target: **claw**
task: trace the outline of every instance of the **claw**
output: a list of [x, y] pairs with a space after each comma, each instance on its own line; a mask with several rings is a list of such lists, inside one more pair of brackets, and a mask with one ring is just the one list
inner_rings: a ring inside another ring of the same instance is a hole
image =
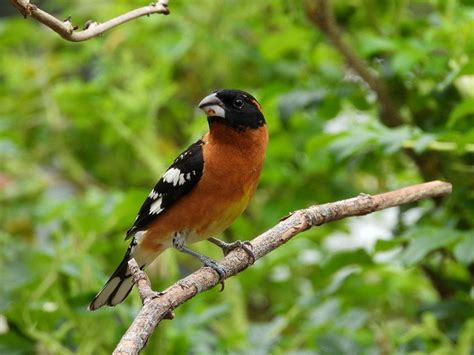
[[243, 242], [239, 240], [236, 241], [231, 243], [227, 243], [218, 239], [212, 237], [207, 240], [218, 246], [223, 250], [224, 256], [227, 256], [231, 251], [236, 249], [239, 248], [245, 251], [248, 256], [249, 256], [249, 263], [252, 264], [256, 261], [255, 256], [252, 250], [251, 249], [253, 248], [252, 244], [248, 241]]
[[243, 243], [239, 241], [241, 245], [240, 246], [241, 250], [242, 249], [246, 252], [249, 257], [249, 262], [250, 264], [254, 264], [256, 260], [255, 257], [255, 255], [251, 249], [252, 248], [253, 248], [252, 244], [248, 241], [244, 241]]
[[224, 282], [225, 276], [225, 271], [220, 264], [219, 264], [215, 261], [207, 257], [203, 256], [201, 259], [201, 261], [203, 265], [212, 269], [218, 274], [219, 278], [219, 282], [221, 285], [220, 293], [221, 292], [223, 291], [225, 286]]
[[177, 232], [173, 238], [173, 245], [177, 250], [187, 254], [195, 257], [199, 259], [203, 265], [212, 269], [218, 274], [219, 278], [219, 282], [221, 285], [221, 291], [225, 290], [224, 289], [225, 270], [217, 262], [210, 258], [206, 256], [200, 254], [190, 249], [184, 245], [185, 240], [187, 236]]
[[227, 256], [231, 251], [239, 248], [245, 251], [247, 255], [248, 255], [250, 260], [250, 264], [254, 264], [255, 260], [255, 256], [252, 250], [250, 249], [253, 247], [251, 243], [249, 241], [245, 241], [243, 242], [239, 240], [236, 241], [228, 244], [226, 248], [223, 248], [224, 254], [224, 256]]

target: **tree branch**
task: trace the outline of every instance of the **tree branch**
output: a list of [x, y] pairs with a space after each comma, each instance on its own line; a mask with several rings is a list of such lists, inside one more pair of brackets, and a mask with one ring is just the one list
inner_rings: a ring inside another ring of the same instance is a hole
[[[364, 62], [344, 39], [341, 31], [334, 16], [333, 10], [329, 0], [318, 0], [314, 2], [306, 0], [306, 11], [308, 19], [323, 32], [346, 61], [347, 65], [357, 73], [377, 96], [377, 101], [379, 108], [381, 122], [388, 127], [396, 127], [402, 125], [403, 121], [396, 103], [393, 101], [392, 96], [384, 81]], [[406, 147], [403, 151], [414, 161], [423, 177], [427, 181], [438, 178], [441, 170], [441, 164], [439, 159], [434, 155], [427, 152], [420, 154], [416, 153], [411, 147]]]
[[[376, 211], [428, 198], [437, 197], [448, 194], [453, 190], [451, 184], [439, 181], [432, 181], [373, 196], [361, 194], [357, 197], [336, 202], [312, 206], [308, 208], [296, 211], [287, 216], [276, 225], [251, 241], [251, 245], [256, 261], [288, 241], [296, 235], [312, 227], [321, 225], [325, 223], [353, 216], [365, 215]], [[180, 305], [198, 294], [207, 290], [219, 283], [219, 278], [215, 271], [207, 267], [202, 268], [181, 280], [177, 282], [159, 295], [152, 292], [148, 279], [132, 259], [129, 264], [134, 280], [138, 284], [139, 292], [145, 304], [115, 349], [114, 354], [137, 354], [146, 344], [147, 340], [161, 320], [170, 317], [172, 311]], [[252, 261], [247, 253], [240, 248], [231, 252], [219, 262], [225, 271], [225, 279], [236, 275], [251, 265]]]
[[384, 124], [389, 127], [395, 127], [400, 126], [403, 122], [396, 105], [391, 98], [390, 94], [384, 82], [368, 68], [364, 62], [348, 44], [344, 40], [341, 32], [334, 17], [334, 13], [330, 4], [330, 0], [319, 0], [314, 3], [309, 1], [307, 4], [307, 13], [309, 20], [319, 28], [328, 38], [345, 59], [349, 67], [353, 69], [367, 84], [373, 90], [377, 96], [381, 113], [381, 118]]
[[60, 20], [47, 12], [42, 10], [28, 0], [9, 0], [20, 12], [25, 18], [30, 16], [42, 23], [56, 32], [62, 37], [68, 41], [77, 42], [84, 41], [97, 36], [105, 32], [110, 29], [139, 17], [156, 13], [156, 14], [168, 15], [170, 12], [168, 8], [168, 0], [160, 0], [150, 5], [136, 9], [109, 20], [103, 23], [98, 23], [90, 20], [86, 22], [84, 29], [80, 31], [75, 31], [78, 27], [73, 25], [70, 17], [63, 21]]

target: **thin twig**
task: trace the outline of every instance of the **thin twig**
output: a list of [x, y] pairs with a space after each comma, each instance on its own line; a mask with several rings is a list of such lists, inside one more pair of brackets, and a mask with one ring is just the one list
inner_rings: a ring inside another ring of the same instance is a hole
[[139, 17], [152, 14], [159, 14], [168, 15], [170, 12], [168, 8], [168, 0], [160, 0], [153, 4], [136, 9], [111, 19], [103, 23], [98, 23], [93, 21], [89, 21], [85, 24], [84, 29], [80, 31], [76, 31], [77, 27], [72, 24], [70, 17], [63, 21], [59, 19], [26, 0], [9, 0], [21, 13], [25, 18], [30, 16], [53, 30], [66, 40], [74, 42], [84, 41], [97, 36], [105, 32], [110, 29]]
[[[297, 234], [315, 226], [353, 216], [365, 215], [376, 211], [428, 198], [437, 197], [448, 194], [453, 190], [451, 184], [439, 181], [432, 181], [373, 196], [361, 194], [357, 197], [336, 202], [313, 206], [292, 213], [275, 226], [254, 239], [250, 242], [256, 261], [288, 241]], [[198, 294], [211, 288], [219, 283], [219, 278], [215, 271], [207, 267], [203, 267], [192, 274], [177, 282], [162, 293], [159, 297], [155, 297], [144, 303], [143, 307], [115, 349], [114, 354], [135, 354], [139, 353], [158, 324], [177, 307]], [[239, 248], [230, 253], [219, 262], [225, 271], [225, 279], [236, 275], [251, 265], [252, 261], [247, 253]], [[138, 267], [132, 268], [132, 272], [136, 274], [142, 271]], [[135, 275], [136, 279], [141, 282], [143, 276]]]

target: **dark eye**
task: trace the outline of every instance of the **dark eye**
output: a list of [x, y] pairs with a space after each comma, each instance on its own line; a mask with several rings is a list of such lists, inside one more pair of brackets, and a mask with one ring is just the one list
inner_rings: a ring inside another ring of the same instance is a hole
[[235, 99], [233, 103], [234, 107], [239, 108], [237, 109], [241, 109], [244, 105], [244, 101], [242, 99], [238, 98], [236, 99]]

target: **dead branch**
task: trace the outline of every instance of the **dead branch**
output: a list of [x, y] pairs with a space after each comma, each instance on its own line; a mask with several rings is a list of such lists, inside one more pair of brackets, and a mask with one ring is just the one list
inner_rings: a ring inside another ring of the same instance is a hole
[[53, 30], [66, 40], [74, 42], [84, 41], [97, 36], [115, 27], [139, 17], [152, 14], [159, 14], [168, 15], [170, 12], [168, 8], [168, 0], [160, 0], [153, 4], [136, 9], [109, 20], [103, 23], [99, 23], [91, 20], [87, 21], [82, 30], [76, 31], [78, 27], [73, 25], [70, 17], [62, 21], [33, 4], [28, 0], [9, 0], [20, 12], [26, 18], [30, 16]]
[[[428, 198], [437, 197], [448, 194], [453, 190], [451, 184], [439, 181], [432, 181], [373, 196], [365, 194], [361, 194], [357, 197], [336, 202], [313, 206], [293, 212], [273, 227], [257, 237], [250, 242], [256, 261], [288, 241], [296, 235], [312, 227], [321, 225], [325, 223], [353, 216], [365, 215], [380, 210]], [[132, 259], [129, 265], [143, 302], [143, 307], [115, 349], [114, 354], [138, 354], [146, 344], [147, 340], [161, 320], [172, 316], [172, 311], [180, 305], [198, 294], [207, 290], [219, 283], [219, 278], [215, 271], [207, 267], [202, 268], [177, 282], [160, 294], [156, 294], [151, 290], [149, 281], [144, 272], [138, 268], [136, 262]], [[238, 249], [231, 252], [219, 262], [225, 271], [225, 278], [232, 277], [250, 266], [252, 261], [245, 251]]]

